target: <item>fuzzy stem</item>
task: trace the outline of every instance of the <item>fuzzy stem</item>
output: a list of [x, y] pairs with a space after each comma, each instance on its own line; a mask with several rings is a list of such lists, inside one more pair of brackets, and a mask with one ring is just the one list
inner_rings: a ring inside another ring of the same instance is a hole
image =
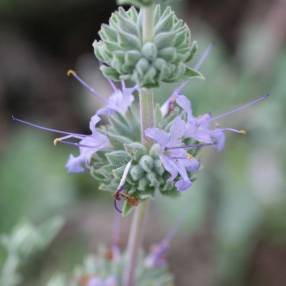
[[135, 286], [135, 276], [137, 265], [137, 261], [142, 241], [144, 217], [147, 206], [147, 202], [141, 202], [139, 206], [136, 209], [133, 218], [131, 228], [129, 235], [127, 250], [126, 265], [125, 269], [123, 285], [126, 286]]
[[145, 42], [152, 41], [154, 36], [154, 12], [155, 6], [154, 4], [147, 7], [143, 8], [142, 7], [143, 13], [143, 41]]
[[[123, 279], [123, 286], [135, 286], [135, 275], [137, 266], [137, 262], [142, 242], [143, 234], [143, 230], [144, 218], [148, 203], [147, 201], [143, 201], [136, 209], [133, 218], [127, 247], [127, 251], [126, 264], [125, 271]], [[141, 88], [139, 93], [140, 109], [141, 136], [141, 140], [144, 145], [148, 147], [152, 144], [152, 141], [144, 136], [144, 129], [154, 127], [154, 108], [153, 91], [145, 88]], [[143, 12], [143, 41], [145, 42], [153, 40], [154, 28], [154, 5], [148, 7], [142, 8]]]
[[144, 88], [140, 90], [139, 98], [140, 104], [140, 112], [141, 132], [141, 141], [144, 145], [148, 147], [152, 144], [152, 140], [144, 135], [144, 131], [148, 128], [154, 127], [155, 126], [154, 119], [154, 104], [153, 91], [149, 89], [144, 89]]
[[[139, 203], [141, 204], [136, 208], [133, 219], [129, 236], [128, 244], [127, 249], [127, 257], [125, 270], [124, 277], [124, 286], [135, 286], [134, 282], [138, 256], [140, 249], [142, 241], [143, 231], [144, 217], [148, 203], [147, 201]], [[145, 89], [141, 89], [139, 94], [140, 102], [140, 110], [141, 132], [141, 139], [143, 144], [148, 147], [153, 143], [150, 140], [144, 136], [144, 130], [147, 128], [154, 127], [154, 109], [153, 94], [152, 90]]]

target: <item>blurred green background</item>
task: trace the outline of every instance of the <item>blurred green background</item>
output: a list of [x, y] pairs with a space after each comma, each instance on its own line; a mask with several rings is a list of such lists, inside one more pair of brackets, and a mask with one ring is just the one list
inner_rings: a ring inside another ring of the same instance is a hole
[[[146, 223], [146, 247], [159, 240], [180, 215], [183, 209], [188, 211], [186, 222], [173, 242], [169, 257], [171, 270], [175, 273], [177, 286], [209, 286], [213, 285], [242, 286], [286, 286], [286, 194], [285, 190], [286, 156], [286, 2], [282, 0], [225, 0], [219, 1], [203, 0], [172, 2], [179, 15], [191, 26], [193, 38], [199, 41], [199, 54], [212, 42], [216, 45], [202, 69], [207, 81], [191, 81], [184, 93], [191, 98], [196, 115], [208, 111], [218, 114], [267, 92], [273, 94], [266, 102], [228, 118], [221, 124], [249, 131], [247, 136], [230, 135], [224, 151], [219, 154], [208, 150], [201, 155], [204, 167], [192, 189], [175, 201], [160, 197], [156, 198], [152, 204], [149, 216], [153, 220]], [[66, 70], [73, 68], [102, 94], [109, 95], [109, 88], [99, 71], [91, 46], [102, 23], [107, 21], [110, 14], [116, 7], [115, 1], [83, 0], [0, 0], [0, 229], [0, 233], [10, 232], [17, 224], [27, 221], [39, 224], [56, 215], [60, 215], [65, 218], [64, 227], [50, 245], [36, 260], [29, 259], [29, 267], [24, 268], [22, 285], [45, 285], [45, 281], [56, 271], [70, 270], [89, 252], [95, 251], [99, 242], [111, 242], [113, 211], [111, 194], [99, 192], [93, 179], [88, 174], [68, 175], [64, 167], [69, 153], [77, 154], [77, 150], [69, 147], [52, 145], [53, 135], [14, 124], [11, 120], [12, 115], [51, 127], [78, 132], [87, 132], [89, 119], [98, 107], [98, 102], [77, 83], [66, 77]], [[175, 86], [165, 84], [160, 91], [156, 91], [156, 101], [163, 102]], [[128, 219], [123, 222], [122, 245], [127, 241]], [[5, 256], [5, 250], [0, 248], [0, 265]]]

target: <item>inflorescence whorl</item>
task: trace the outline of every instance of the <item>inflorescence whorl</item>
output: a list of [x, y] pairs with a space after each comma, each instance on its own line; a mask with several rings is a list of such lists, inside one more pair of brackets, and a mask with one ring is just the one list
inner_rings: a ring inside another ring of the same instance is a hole
[[96, 57], [102, 62], [101, 68], [105, 76], [113, 80], [130, 80], [142, 87], [154, 87], [158, 86], [160, 82], [176, 82], [185, 78], [196, 77], [201, 77], [201, 74], [188, 66], [188, 64], [193, 57], [197, 49], [196, 43], [191, 43], [191, 33], [188, 27], [183, 21], [178, 19], [170, 7], [168, 7], [162, 12], [159, 5], [157, 5], [154, 14], [154, 35], [152, 41], [144, 42], [142, 32], [143, 13], [141, 8], [140, 13], [133, 7], [126, 11], [122, 8], [113, 13], [109, 21], [109, 25], [103, 24], [99, 33], [101, 40], [95, 41], [93, 45]]

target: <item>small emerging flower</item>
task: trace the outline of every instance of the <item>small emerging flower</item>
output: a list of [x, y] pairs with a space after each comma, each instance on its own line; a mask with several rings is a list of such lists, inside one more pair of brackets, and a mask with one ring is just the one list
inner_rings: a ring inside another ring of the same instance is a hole
[[145, 135], [152, 139], [160, 145], [160, 159], [166, 171], [172, 175], [168, 180], [172, 183], [178, 176], [180, 176], [179, 180], [175, 184], [178, 191], [184, 191], [191, 187], [192, 183], [188, 175], [188, 172], [193, 172], [198, 170], [200, 165], [198, 161], [189, 154], [183, 149], [169, 149], [169, 147], [177, 146], [182, 144], [183, 136], [185, 132], [186, 124], [180, 117], [177, 117], [173, 123], [170, 129], [169, 133], [161, 129], [157, 128], [150, 128], [145, 131]]

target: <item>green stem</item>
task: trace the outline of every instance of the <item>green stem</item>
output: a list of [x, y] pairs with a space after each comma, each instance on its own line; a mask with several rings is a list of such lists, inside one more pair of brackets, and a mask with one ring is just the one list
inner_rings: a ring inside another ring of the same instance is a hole
[[[142, 242], [143, 231], [144, 217], [148, 205], [148, 201], [144, 201], [136, 208], [132, 222], [127, 248], [126, 266], [125, 269], [123, 285], [126, 286], [134, 286], [134, 283], [138, 256]], [[153, 143], [149, 139], [144, 136], [144, 130], [147, 128], [154, 127], [154, 111], [153, 94], [152, 90], [145, 89], [141, 89], [139, 94], [140, 102], [140, 111], [141, 131], [142, 143], [148, 147]]]
[[[123, 280], [123, 286], [135, 286], [135, 275], [137, 266], [137, 262], [139, 253], [141, 247], [143, 235], [143, 230], [144, 218], [148, 203], [147, 201], [143, 201], [136, 209], [133, 218], [128, 241], [126, 262]], [[154, 108], [153, 91], [145, 88], [141, 88], [139, 93], [140, 109], [141, 137], [141, 141], [147, 148], [152, 144], [151, 140], [145, 137], [144, 130], [155, 126], [154, 121]], [[148, 6], [150, 7], [143, 8], [143, 42], [152, 41], [154, 32], [154, 5]]]
[[154, 119], [154, 104], [153, 91], [149, 89], [144, 89], [143, 87], [140, 91], [139, 97], [140, 107], [140, 112], [141, 132], [141, 141], [144, 145], [148, 147], [152, 144], [152, 140], [149, 138], [145, 137], [144, 132], [147, 128], [150, 128], [155, 126]]
[[152, 41], [154, 36], [154, 10], [155, 6], [154, 4], [149, 6], [141, 9], [143, 9], [143, 41], [145, 42]]
[[137, 266], [137, 262], [140, 249], [142, 243], [143, 231], [143, 226], [145, 213], [147, 206], [147, 202], [141, 202], [139, 206], [136, 209], [133, 218], [131, 228], [129, 235], [127, 250], [127, 257], [125, 271], [123, 279], [124, 279], [123, 284], [125, 286], [135, 286], [135, 275]]

